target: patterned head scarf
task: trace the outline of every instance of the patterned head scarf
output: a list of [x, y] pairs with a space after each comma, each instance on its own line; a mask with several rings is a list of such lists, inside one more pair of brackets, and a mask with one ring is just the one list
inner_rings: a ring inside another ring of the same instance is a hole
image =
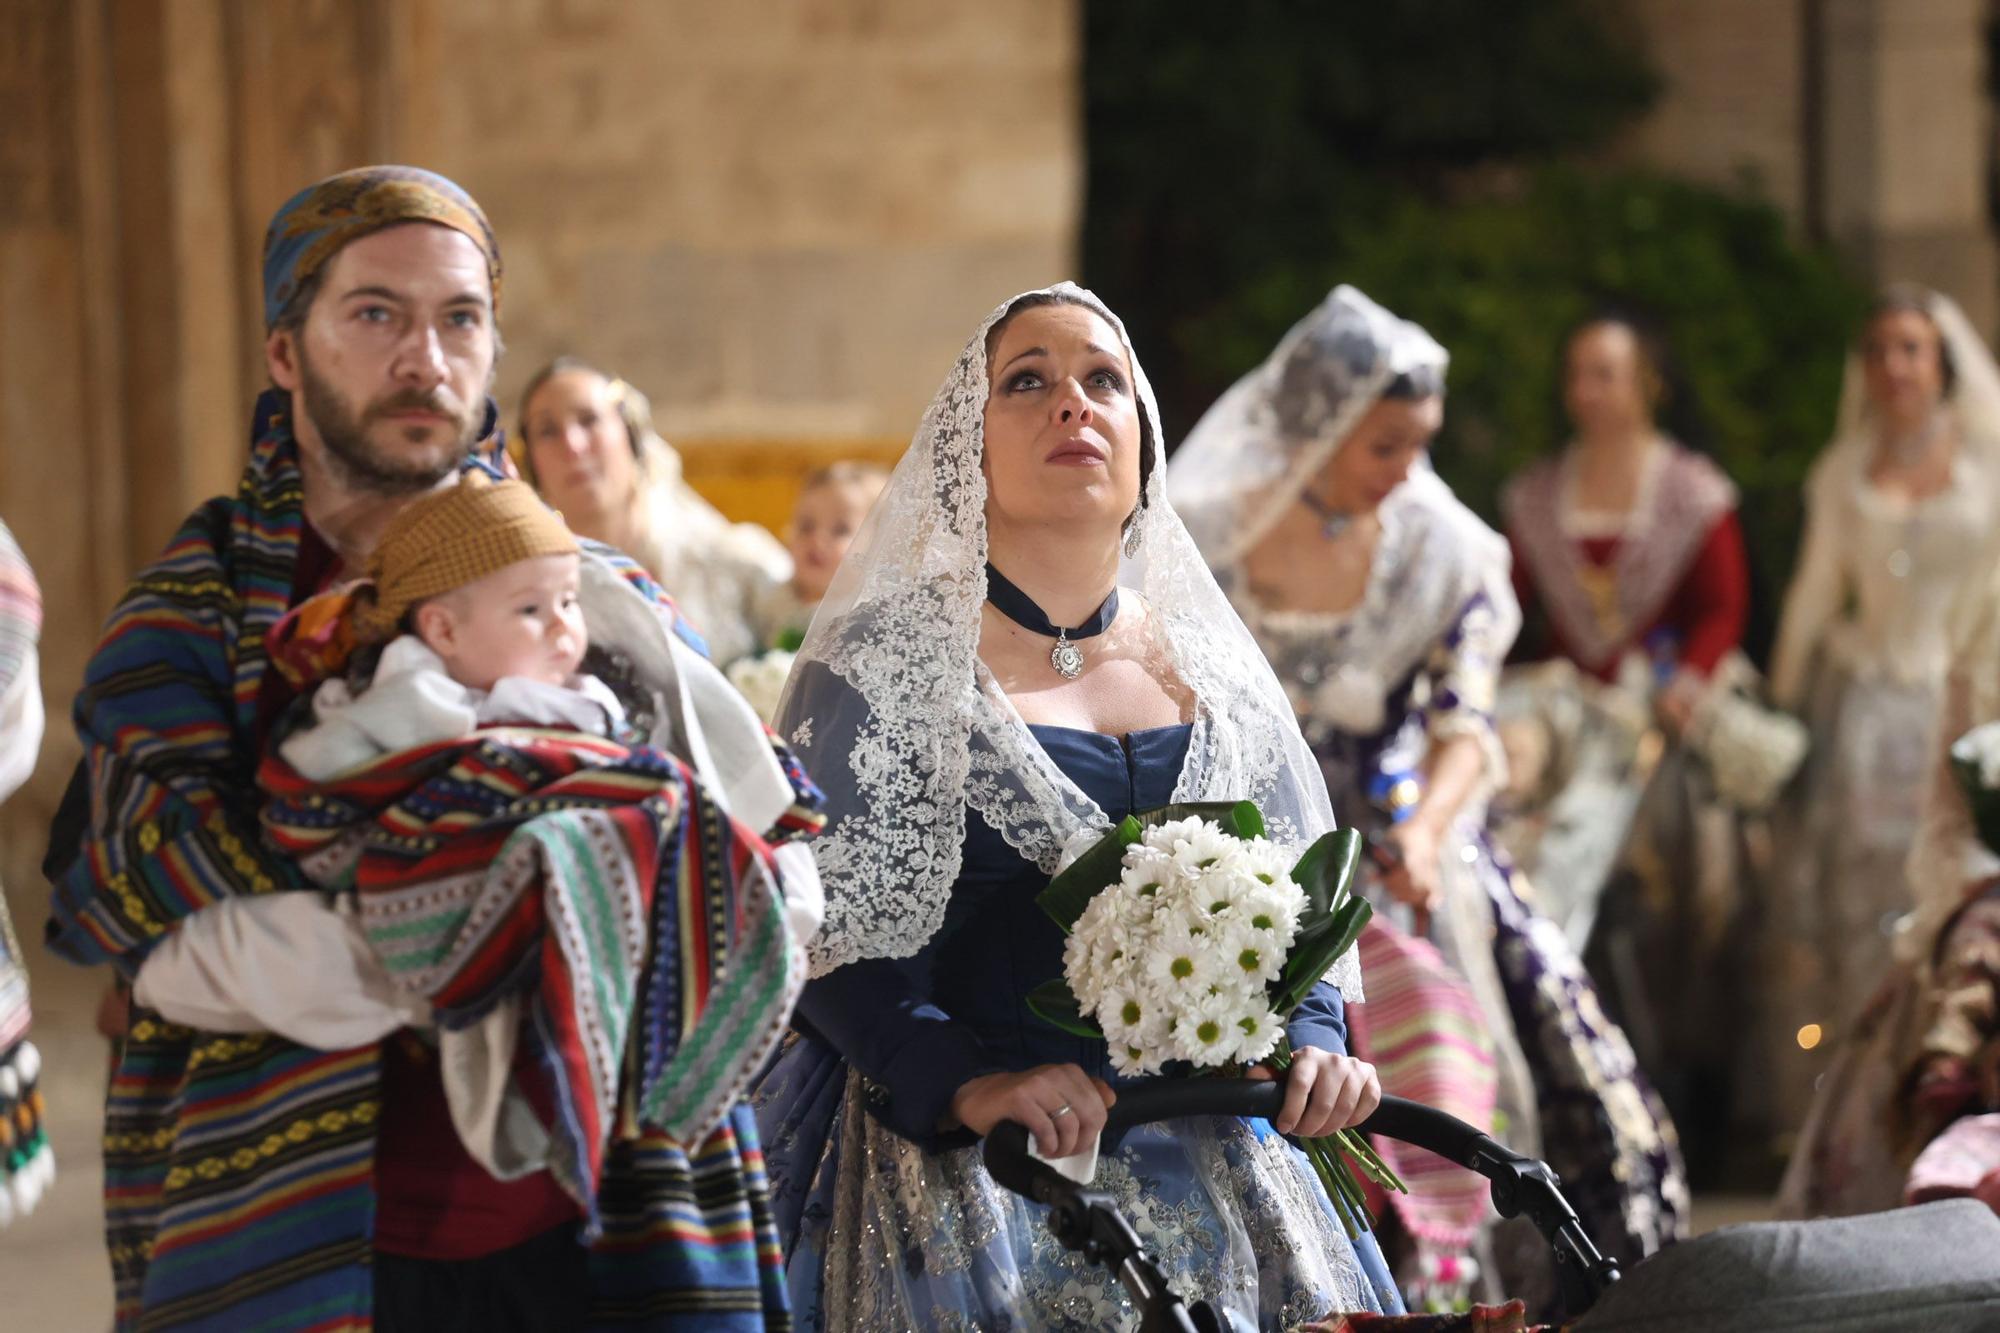
[[264, 303], [267, 328], [274, 328], [290, 299], [345, 245], [364, 236], [405, 222], [429, 222], [455, 229], [470, 238], [486, 259], [495, 313], [499, 307], [502, 267], [496, 238], [482, 209], [460, 186], [440, 175], [411, 166], [384, 165], [353, 169], [333, 175], [302, 190], [281, 206], [268, 227], [264, 245]]

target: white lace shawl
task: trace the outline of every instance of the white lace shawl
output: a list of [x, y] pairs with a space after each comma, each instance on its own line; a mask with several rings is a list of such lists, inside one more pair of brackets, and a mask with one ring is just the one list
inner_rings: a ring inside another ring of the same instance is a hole
[[1607, 617], [1586, 586], [1579, 524], [1570, 501], [1573, 459], [1571, 450], [1537, 461], [1508, 483], [1502, 494], [1502, 514], [1538, 600], [1563, 639], [1587, 670], [1600, 671], [1615, 663], [1634, 646], [1634, 638], [1656, 620], [1700, 554], [1713, 528], [1737, 506], [1738, 489], [1711, 460], [1663, 437], [1656, 444], [1647, 482], [1621, 525], [1611, 567], [1614, 580], [1614, 604]]
[[1392, 493], [1379, 510], [1382, 534], [1361, 602], [1335, 614], [1276, 610], [1259, 604], [1240, 571], [1217, 571], [1223, 585], [1287, 686], [1310, 736], [1326, 729], [1360, 737], [1372, 736], [1386, 726], [1388, 697], [1422, 668], [1431, 678], [1430, 730], [1434, 742], [1469, 734], [1479, 743], [1485, 762], [1484, 789], [1505, 780], [1505, 759], [1492, 724], [1500, 668], [1520, 629], [1520, 611], [1509, 579], [1510, 557], [1505, 542], [1463, 505], [1435, 473], [1423, 467]]
[[[814, 976], [863, 958], [912, 956], [937, 932], [960, 874], [968, 811], [975, 811], [1015, 849], [1049, 873], [1109, 825], [1108, 817], [1048, 756], [977, 656], [986, 584], [986, 486], [981, 467], [984, 412], [989, 393], [985, 342], [989, 330], [1021, 297], [995, 309], [970, 338], [838, 571], [801, 648], [777, 721], [828, 798], [829, 825], [814, 846], [827, 896], [827, 920], [811, 951]], [[1154, 467], [1138, 520], [1138, 554], [1124, 561], [1119, 586], [1138, 607], [1131, 619], [1162, 679], [1175, 679], [1195, 696], [1193, 734], [1174, 800], [1256, 800], [1277, 839], [1302, 848], [1334, 825], [1323, 780], [1276, 678], [1216, 584], [1164, 493], [1164, 466]], [[1094, 295], [1066, 282], [1044, 294], [1086, 305], [1117, 330], [1156, 449], [1161, 441], [1155, 399], [1119, 320]], [[1360, 998], [1359, 972], [1351, 951], [1329, 976], [1351, 1000]]]

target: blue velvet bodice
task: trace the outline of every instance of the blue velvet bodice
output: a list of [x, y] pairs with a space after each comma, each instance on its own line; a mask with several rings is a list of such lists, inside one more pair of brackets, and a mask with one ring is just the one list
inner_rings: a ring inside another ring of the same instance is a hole
[[[1032, 988], [1063, 974], [1063, 932], [1034, 902], [1048, 878], [973, 811], [969, 810], [960, 873], [940, 929], [921, 951], [909, 958], [866, 960], [846, 965], [806, 986], [799, 1008], [799, 1027], [831, 1045], [875, 1085], [870, 1109], [890, 1128], [921, 1143], [939, 1143], [937, 1128], [958, 1088], [974, 1076], [1068, 1062], [1116, 1084], [1103, 1041], [1070, 1035], [1034, 1016], [1023, 999]], [[1185, 724], [1134, 731], [1123, 738], [1067, 728], [1036, 726], [1030, 729], [1054, 763], [1113, 820], [1171, 802], [1193, 731]], [[1293, 1043], [1344, 1051], [1344, 1013], [1338, 991], [1324, 983], [1306, 1000], [1289, 1027]]]

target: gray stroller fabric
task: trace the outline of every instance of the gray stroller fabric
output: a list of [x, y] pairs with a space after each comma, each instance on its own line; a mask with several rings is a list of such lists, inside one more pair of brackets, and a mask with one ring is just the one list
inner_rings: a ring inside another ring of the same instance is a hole
[[2000, 1217], [1974, 1199], [1955, 1199], [1865, 1216], [1733, 1226], [1665, 1249], [1629, 1272], [1575, 1328], [1581, 1333], [1660, 1333], [1666, 1330], [1699, 1330], [1703, 1333], [1766, 1333], [1770, 1330], [1811, 1330], [1818, 1333], [1936, 1333], [2000, 1329]]

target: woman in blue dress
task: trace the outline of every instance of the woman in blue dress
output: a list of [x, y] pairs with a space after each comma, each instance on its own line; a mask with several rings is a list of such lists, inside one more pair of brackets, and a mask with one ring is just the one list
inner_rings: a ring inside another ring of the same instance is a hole
[[1380, 1097], [1372, 1068], [1345, 1055], [1344, 1002], [1361, 994], [1351, 954], [1316, 989], [1289, 1027], [1297, 1054], [1277, 1124], [1211, 1117], [1144, 1127], [1097, 1145], [1117, 1084], [1103, 1042], [1072, 1037], [1029, 1014], [1025, 994], [1062, 971], [1062, 935], [1033, 902], [1053, 871], [1123, 814], [1176, 800], [1256, 799], [1277, 839], [1302, 846], [1333, 825], [1324, 785], [1278, 684], [1164, 499], [1158, 413], [1120, 322], [1091, 294], [1068, 284], [1018, 297], [992, 313], [967, 345], [832, 585], [802, 649], [778, 719], [829, 796], [829, 830], [815, 847], [829, 901], [794, 1039], [757, 1093], [795, 1312], [806, 1329], [1130, 1329], [1137, 1318], [1114, 1277], [1058, 1247], [1037, 1208], [995, 1185], [978, 1160], [977, 1138], [1003, 1119], [1025, 1123], [1043, 1155], [1096, 1173], [1182, 1296], [1212, 1301], [1237, 1329], [1285, 1327], [1334, 1312], [1401, 1308], [1372, 1237], [1349, 1242], [1307, 1161], [1275, 1131], [1321, 1135], [1364, 1117]]

